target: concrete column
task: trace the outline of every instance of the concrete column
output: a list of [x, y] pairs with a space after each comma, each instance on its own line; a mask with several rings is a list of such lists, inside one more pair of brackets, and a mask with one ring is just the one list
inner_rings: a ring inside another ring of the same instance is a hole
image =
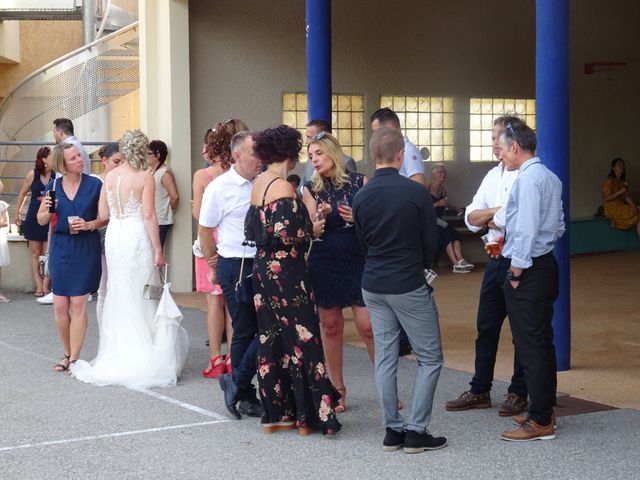
[[306, 0], [306, 25], [307, 69], [308, 115], [308, 120], [321, 119], [331, 123], [331, 98], [332, 94], [331, 75], [331, 0]]
[[566, 232], [556, 245], [554, 252], [559, 264], [560, 278], [560, 295], [554, 306], [553, 328], [558, 371], [570, 370], [571, 334], [570, 297], [569, 200], [569, 67], [569, 0], [536, 0], [536, 98], [537, 102], [536, 119], [538, 142], [538, 154], [545, 164], [558, 175], [563, 184], [563, 203]]
[[179, 292], [192, 292], [192, 273], [193, 265], [191, 249], [192, 239], [192, 222], [190, 205], [191, 193], [191, 177], [189, 61], [189, 33], [188, 0], [141, 0], [139, 4], [140, 22], [140, 60], [141, 126], [150, 139], [159, 139], [167, 143], [169, 150], [168, 164], [174, 172], [180, 197], [180, 204], [176, 214], [175, 222], [164, 249], [169, 265], [169, 279], [173, 286], [173, 290]]

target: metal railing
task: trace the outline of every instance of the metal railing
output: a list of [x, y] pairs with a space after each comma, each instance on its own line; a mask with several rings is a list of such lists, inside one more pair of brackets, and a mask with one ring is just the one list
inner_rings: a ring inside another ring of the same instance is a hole
[[[4, 200], [10, 205], [9, 210], [10, 220], [13, 221], [15, 212], [18, 207], [16, 204], [22, 184], [26, 175], [6, 175], [0, 174], [0, 180], [5, 186], [15, 184], [20, 186], [15, 190], [8, 190], [6, 187], [0, 194], [0, 200]], [[57, 143], [50, 141], [0, 141], [0, 147], [8, 147], [12, 146], [19, 147], [33, 147], [38, 149], [44, 146], [53, 146]], [[11, 164], [28, 164], [27, 172], [35, 167], [35, 156], [30, 159], [8, 159], [0, 158], [0, 164], [4, 163]], [[108, 141], [92, 141], [82, 142], [84, 147], [100, 147], [112, 142], [117, 142], [117, 140], [112, 140]], [[91, 159], [91, 169], [93, 173], [100, 173], [101, 159]], [[30, 192], [28, 192], [25, 197], [22, 208], [25, 213], [30, 199]], [[13, 233], [18, 231], [12, 226]]]

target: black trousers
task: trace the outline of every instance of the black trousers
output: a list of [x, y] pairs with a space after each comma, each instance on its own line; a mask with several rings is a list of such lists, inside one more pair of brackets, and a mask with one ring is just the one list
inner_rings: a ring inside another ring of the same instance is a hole
[[529, 417], [540, 424], [547, 425], [550, 421], [553, 407], [556, 401], [557, 377], [557, 369], [552, 327], [553, 305], [559, 294], [558, 266], [552, 252], [533, 259], [533, 265], [524, 271], [518, 286], [515, 290], [507, 279], [505, 283], [505, 301], [516, 350], [516, 355], [522, 367], [530, 398]]
[[[490, 259], [486, 266], [480, 293], [480, 297], [477, 318], [477, 336], [475, 344], [475, 371], [471, 384], [471, 392], [476, 395], [489, 392], [492, 388], [496, 358], [502, 326], [507, 315], [504, 293], [506, 273], [510, 265], [510, 259], [502, 257], [498, 259]], [[514, 353], [514, 370], [508, 392], [516, 394], [522, 397], [527, 397], [527, 388], [522, 367]]]
[[[257, 373], [258, 327], [252, 292], [245, 301], [240, 301], [236, 296], [235, 285], [240, 275], [241, 259], [219, 257], [217, 270], [219, 283], [222, 288], [226, 305], [232, 318], [233, 334], [230, 345], [230, 352], [232, 363], [232, 380], [239, 389], [238, 400], [252, 400], [257, 397], [251, 380]], [[251, 273], [253, 264], [253, 257], [245, 260], [243, 278]]]

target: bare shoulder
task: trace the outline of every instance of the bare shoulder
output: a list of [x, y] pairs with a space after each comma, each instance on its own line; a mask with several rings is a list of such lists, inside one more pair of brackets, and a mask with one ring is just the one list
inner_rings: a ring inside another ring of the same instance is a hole
[[283, 179], [279, 179], [272, 183], [267, 192], [265, 201], [268, 203], [281, 198], [295, 198], [295, 191], [293, 187], [290, 183]]

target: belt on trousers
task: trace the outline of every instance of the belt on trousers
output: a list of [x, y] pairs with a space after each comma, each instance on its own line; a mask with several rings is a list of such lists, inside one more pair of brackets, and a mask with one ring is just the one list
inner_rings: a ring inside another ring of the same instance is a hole
[[241, 262], [243, 259], [244, 258], [245, 262], [249, 261], [253, 261], [254, 259], [253, 257], [223, 257], [221, 256], [218, 258], [226, 260], [233, 261]]

